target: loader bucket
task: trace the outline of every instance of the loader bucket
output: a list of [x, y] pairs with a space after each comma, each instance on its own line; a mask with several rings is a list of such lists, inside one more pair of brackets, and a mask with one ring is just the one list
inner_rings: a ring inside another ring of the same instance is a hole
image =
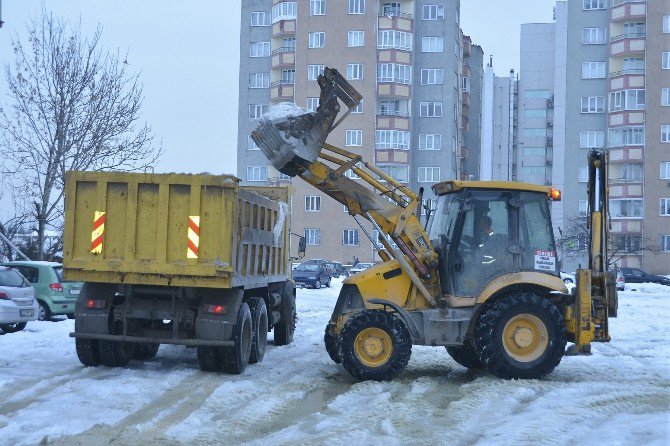
[[360, 101], [362, 97], [339, 73], [336, 69], [326, 68], [323, 75], [319, 76], [318, 82], [321, 89], [320, 104], [316, 112], [311, 112], [291, 104], [283, 103], [273, 107], [261, 118], [260, 122], [251, 135], [252, 138], [273, 166], [282, 173], [293, 177], [308, 169], [310, 165], [317, 161], [327, 137], [334, 127], [336, 117], [340, 110], [339, 98], [350, 109], [356, 106]]

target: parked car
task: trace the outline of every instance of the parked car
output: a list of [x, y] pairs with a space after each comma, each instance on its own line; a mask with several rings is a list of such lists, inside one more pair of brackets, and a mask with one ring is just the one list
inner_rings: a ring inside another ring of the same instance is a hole
[[318, 264], [323, 265], [331, 276], [332, 277], [335, 273], [335, 267], [333, 264], [334, 262], [322, 259], [310, 259], [303, 262], [305, 264]]
[[293, 272], [293, 278], [297, 287], [305, 287], [307, 286], [318, 289], [323, 285], [330, 288], [331, 275], [324, 265], [316, 263], [307, 263], [305, 262], [298, 266]]
[[[574, 274], [567, 273], [561, 271], [560, 274], [561, 278], [566, 285], [576, 285], [576, 279]], [[620, 269], [617, 269], [616, 289], [622, 291], [625, 287], [625, 279]]]
[[35, 292], [28, 281], [14, 268], [0, 266], [0, 329], [6, 333], [11, 333], [23, 330], [26, 326], [28, 321], [36, 320], [38, 313], [39, 305], [34, 297]]
[[341, 276], [347, 277], [349, 274], [345, 267], [339, 262], [327, 262], [326, 264], [328, 268], [330, 268], [332, 272], [331, 274], [333, 278], [338, 278]]
[[35, 297], [39, 303], [38, 321], [50, 320], [55, 315], [67, 315], [69, 319], [74, 317], [75, 304], [83, 284], [82, 282], [70, 282], [62, 279], [62, 264], [54, 262], [34, 261], [15, 261], [1, 263], [1, 265], [14, 267], [25, 277], [35, 290]]
[[359, 262], [354, 266], [350, 269], [349, 273], [353, 275], [354, 274], [364, 271], [374, 265], [373, 263], [361, 263]]
[[662, 276], [648, 274], [640, 269], [623, 267], [625, 268], [620, 268], [620, 269], [625, 279], [626, 283], [655, 283], [670, 286], [670, 278]]

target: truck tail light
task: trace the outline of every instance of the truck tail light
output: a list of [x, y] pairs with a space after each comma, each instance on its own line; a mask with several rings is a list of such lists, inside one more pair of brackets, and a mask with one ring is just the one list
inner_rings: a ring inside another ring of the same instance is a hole
[[0, 300], [10, 300], [10, 299], [9, 295], [5, 292], [0, 292]]
[[61, 283], [53, 283], [49, 285], [49, 287], [50, 289], [57, 292], [63, 292], [63, 288]]
[[106, 305], [106, 301], [101, 299], [88, 299], [86, 303], [86, 307], [89, 309], [104, 309]]
[[221, 305], [206, 305], [205, 308], [206, 313], [215, 314], [221, 314], [225, 315], [227, 312], [227, 306]]

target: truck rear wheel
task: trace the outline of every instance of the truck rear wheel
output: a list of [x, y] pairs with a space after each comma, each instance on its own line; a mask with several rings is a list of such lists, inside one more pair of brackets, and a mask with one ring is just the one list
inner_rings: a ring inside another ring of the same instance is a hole
[[222, 359], [223, 354], [220, 351], [218, 347], [208, 346], [198, 346], [196, 349], [199, 364], [202, 371], [211, 371], [213, 372], [221, 370], [223, 362]]
[[146, 360], [154, 358], [157, 354], [160, 347], [160, 343], [137, 343], [133, 352], [131, 359], [138, 360]]
[[[111, 367], [123, 367], [127, 365], [131, 359], [134, 353], [135, 347], [135, 343], [106, 340], [99, 340], [99, 347], [101, 363], [106, 366]], [[115, 329], [113, 330], [114, 334], [120, 334], [122, 331], [121, 321], [114, 324]]]
[[231, 347], [222, 348], [223, 358], [223, 368], [225, 372], [233, 374], [240, 374], [245, 370], [250, 358], [252, 341], [252, 325], [251, 312], [247, 303], [243, 302], [241, 305], [238, 313], [237, 322], [233, 330], [235, 346]]
[[259, 297], [249, 298], [249, 302], [251, 313], [253, 335], [252, 336], [251, 351], [249, 361], [250, 364], [262, 362], [265, 352], [267, 344], [268, 320], [267, 308], [263, 299]]
[[478, 369], [483, 368], [483, 365], [479, 359], [473, 346], [467, 343], [462, 346], [449, 346], [445, 348], [452, 359], [462, 366], [469, 369]]
[[76, 338], [75, 341], [76, 351], [78, 358], [83, 365], [89, 367], [95, 367], [101, 364], [100, 354], [98, 341], [93, 339], [82, 339]]
[[279, 346], [289, 344], [292, 342], [294, 335], [296, 323], [296, 311], [295, 290], [291, 282], [287, 281], [284, 287], [284, 291], [281, 295], [281, 318], [279, 322], [274, 325], [274, 344]]
[[566, 340], [566, 330], [561, 313], [551, 302], [534, 293], [519, 291], [511, 294], [499, 300], [482, 313], [475, 327], [474, 333], [475, 347], [478, 357], [490, 372], [499, 377], [507, 379], [538, 379], [551, 372], [560, 362], [565, 350]]
[[365, 310], [349, 318], [342, 329], [338, 338], [339, 356], [345, 369], [353, 376], [361, 380], [389, 381], [393, 379], [406, 367], [411, 355], [411, 340], [410, 335], [404, 323], [391, 313], [384, 310]]
[[337, 336], [330, 333], [330, 323], [326, 327], [324, 335], [324, 342], [326, 350], [331, 360], [337, 364], [341, 362], [338, 351], [337, 340]]

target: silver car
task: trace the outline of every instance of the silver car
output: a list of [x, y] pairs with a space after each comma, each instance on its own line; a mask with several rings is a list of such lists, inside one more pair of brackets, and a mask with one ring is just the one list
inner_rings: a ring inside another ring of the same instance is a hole
[[16, 269], [0, 266], [0, 330], [6, 333], [11, 333], [23, 330], [26, 326], [28, 321], [33, 321], [37, 319], [39, 306], [34, 294], [34, 289], [30, 284]]

